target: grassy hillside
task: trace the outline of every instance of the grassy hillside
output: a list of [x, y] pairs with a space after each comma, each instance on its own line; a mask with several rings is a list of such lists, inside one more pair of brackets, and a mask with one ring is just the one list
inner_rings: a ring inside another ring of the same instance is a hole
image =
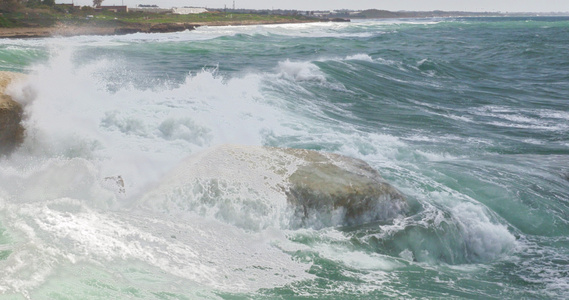
[[277, 23], [290, 21], [315, 20], [304, 16], [291, 16], [242, 13], [227, 13], [219, 12], [184, 15], [175, 15], [167, 13], [131, 12], [125, 13], [117, 13], [106, 11], [96, 11], [89, 7], [85, 7], [81, 9], [73, 9], [66, 7], [57, 5], [53, 7], [29, 8], [23, 8], [15, 12], [5, 12], [0, 15], [0, 27], [8, 28], [19, 27], [49, 27], [59, 24], [67, 24], [81, 26], [116, 26], [132, 24], [191, 23], [216, 23], [255, 22], [265, 23], [273, 22]]
[[2, 15], [0, 15], [0, 28], [11, 28], [17, 26], [13, 22], [6, 18]]

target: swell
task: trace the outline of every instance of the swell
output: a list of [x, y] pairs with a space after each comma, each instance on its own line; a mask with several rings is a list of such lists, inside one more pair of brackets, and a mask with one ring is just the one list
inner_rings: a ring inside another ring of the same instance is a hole
[[[27, 87], [34, 95], [13, 94], [27, 104], [28, 126], [32, 129], [24, 147], [9, 160], [2, 160], [2, 226], [9, 228], [0, 235], [0, 263], [13, 263], [13, 257], [39, 257], [11, 277], [25, 279], [28, 269], [49, 274], [38, 282], [10, 281], [12, 291], [35, 290], [55, 274], [55, 268], [43, 268], [41, 259], [76, 275], [78, 266], [95, 269], [94, 276], [78, 277], [84, 291], [100, 283], [111, 290], [129, 285], [127, 280], [116, 283], [90, 262], [100, 265], [113, 264], [115, 272], [132, 279], [149, 273], [160, 274], [160, 281], [190, 283], [207, 294], [267, 296], [302, 295], [348, 297], [356, 295], [413, 297], [440, 296], [441, 290], [457, 297], [513, 295], [535, 296], [539, 292], [564, 295], [563, 262], [567, 260], [564, 233], [568, 229], [567, 210], [567, 105], [563, 101], [566, 59], [547, 44], [565, 45], [563, 41], [551, 35], [533, 44], [529, 56], [520, 55], [527, 46], [514, 42], [529, 37], [521, 31], [505, 45], [493, 42], [513, 32], [495, 32], [454, 21], [434, 24], [356, 24], [374, 34], [346, 25], [297, 25], [305, 32], [297, 33], [286, 27], [196, 29], [191, 34], [73, 38], [66, 49], [43, 59], [25, 58], [27, 66], [11, 63], [10, 67], [34, 69]], [[126, 204], [146, 191], [185, 156], [222, 143], [232, 143], [306, 148], [340, 153], [365, 160], [407, 195], [413, 204], [411, 215], [391, 222], [341, 228], [253, 231], [187, 210], [185, 219], [170, 220], [159, 214], [146, 215], [129, 210]], [[127, 197], [115, 194], [100, 178], [121, 175], [125, 178]], [[171, 290], [166, 283], [150, 287], [134, 286], [135, 290], [145, 295], [164, 291], [184, 295], [184, 291]], [[250, 261], [251, 245], [260, 245], [259, 261]], [[140, 264], [138, 271], [128, 272], [130, 260]], [[80, 224], [88, 224], [89, 236], [80, 235]], [[34, 244], [47, 246], [53, 252], [42, 253]], [[250, 290], [243, 278], [258, 280]], [[534, 28], [541, 33], [557, 34], [554, 30]], [[195, 260], [190, 253], [197, 253], [209, 259]], [[287, 266], [286, 273], [277, 272], [279, 264]], [[463, 31], [453, 35], [453, 26]], [[192, 262], [178, 267], [180, 261]]]

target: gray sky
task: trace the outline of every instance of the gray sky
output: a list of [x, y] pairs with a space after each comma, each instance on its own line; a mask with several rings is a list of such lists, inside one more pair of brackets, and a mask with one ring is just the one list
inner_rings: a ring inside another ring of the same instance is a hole
[[[317, 10], [348, 9], [360, 10], [372, 8], [390, 10], [420, 10], [424, 11], [433, 10], [462, 11], [491, 11], [514, 12], [569, 12], [569, 0], [386, 0], [382, 1], [374, 0], [352, 0], [348, 1], [330, 0], [235, 0], [235, 8], [277, 9]], [[104, 0], [103, 5], [127, 5], [132, 8], [140, 4], [154, 4], [166, 8], [186, 6], [222, 8], [226, 5], [229, 9], [233, 4], [233, 0]], [[73, 0], [76, 5], [92, 5], [92, 0]], [[72, 0], [56, 0], [56, 3], [71, 3]]]

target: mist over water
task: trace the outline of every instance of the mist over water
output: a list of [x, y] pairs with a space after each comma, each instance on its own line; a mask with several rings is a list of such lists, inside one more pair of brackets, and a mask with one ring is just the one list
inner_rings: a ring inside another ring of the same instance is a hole
[[[262, 26], [204, 27], [189, 32], [0, 41], [0, 69], [28, 73], [28, 79], [9, 86], [8, 93], [25, 107], [26, 140], [20, 149], [0, 160], [0, 295], [14, 298], [143, 298], [147, 299], [244, 298], [368, 298], [389, 297], [412, 298], [561, 298], [569, 296], [569, 239], [569, 108], [566, 84], [569, 80], [569, 58], [566, 54], [569, 20], [565, 18], [471, 18], [467, 19], [370, 21]], [[350, 227], [312, 225], [298, 230], [287, 225], [292, 217], [281, 198], [246, 198], [229, 183], [208, 191], [191, 182], [182, 187], [187, 193], [163, 196], [158, 187], [169, 183], [170, 173], [189, 158], [224, 143], [301, 148], [337, 153], [363, 159], [406, 195], [412, 208], [406, 216], [389, 221]], [[116, 183], [119, 175], [124, 181], [124, 192]]]

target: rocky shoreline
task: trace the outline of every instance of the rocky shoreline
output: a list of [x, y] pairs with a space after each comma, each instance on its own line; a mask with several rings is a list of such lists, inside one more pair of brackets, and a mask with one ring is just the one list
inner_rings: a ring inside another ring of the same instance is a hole
[[64, 25], [60, 25], [52, 27], [29, 27], [7, 28], [0, 28], [0, 38], [38, 38], [58, 36], [68, 37], [68, 36], [91, 35], [121, 35], [141, 32], [148, 33], [155, 33], [174, 32], [188, 30], [192, 30], [198, 27], [199, 25], [183, 23], [169, 23], [167, 24], [156, 24], [152, 25], [148, 24], [135, 24], [124, 26], [86, 26]]
[[294, 23], [330, 22], [340, 22], [336, 20], [292, 20], [264, 21], [250, 20], [248, 21], [226, 21], [187, 23], [168, 23], [150, 24], [138, 23], [115, 26], [86, 26], [61, 24], [51, 27], [27, 27], [5, 28], [0, 28], [0, 38], [39, 38], [57, 36], [99, 35], [120, 35], [136, 33], [159, 33], [178, 32], [188, 30], [193, 30], [201, 26], [234, 26], [275, 24]]

